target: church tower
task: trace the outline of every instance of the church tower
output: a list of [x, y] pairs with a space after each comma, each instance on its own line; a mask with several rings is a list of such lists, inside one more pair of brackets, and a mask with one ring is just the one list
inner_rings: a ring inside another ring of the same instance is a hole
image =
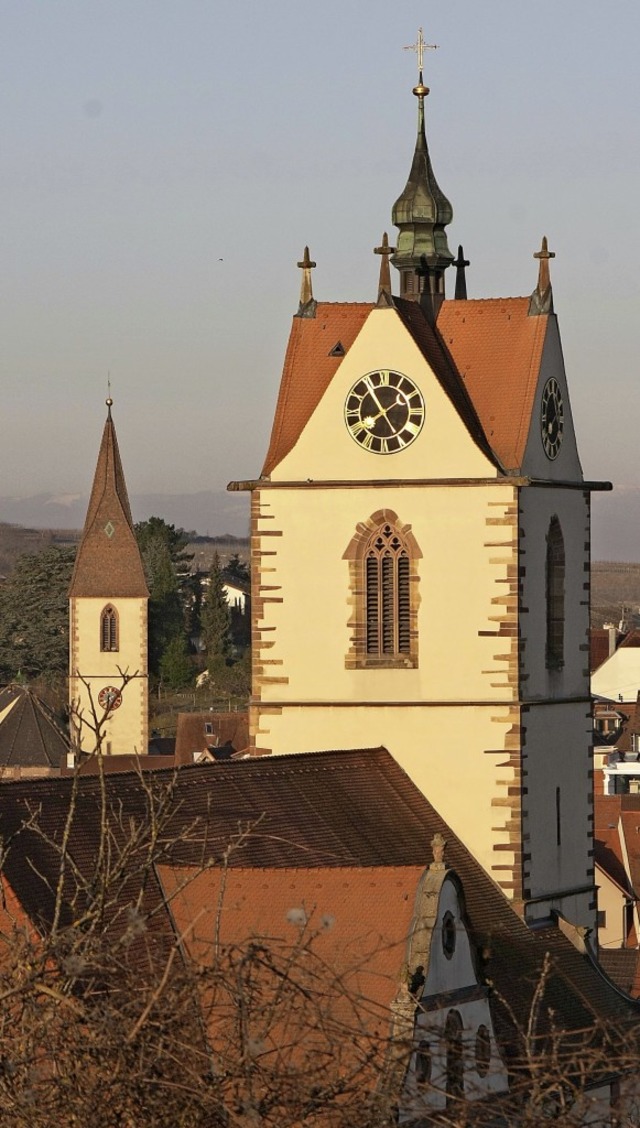
[[97, 743], [96, 725], [103, 754], [145, 754], [148, 748], [147, 589], [141, 558], [135, 535], [109, 398], [108, 408], [86, 520], [75, 563], [70, 590], [70, 661], [69, 694], [72, 730], [75, 745], [84, 753], [95, 752]]
[[[260, 479], [230, 485], [252, 491], [253, 647], [252, 743], [256, 754], [386, 746], [528, 922], [548, 920], [554, 911], [587, 928], [595, 925], [588, 667], [590, 490], [608, 486], [582, 480], [549, 272], [550, 253], [544, 240], [532, 297], [467, 300], [464, 255], [459, 249], [454, 299], [445, 297], [445, 279], [453, 258], [444, 232], [453, 212], [433, 176], [424, 123], [425, 88], [419, 68], [417, 141], [408, 184], [393, 208], [398, 247], [383, 238], [377, 300], [335, 304], [313, 298], [310, 255], [305, 252], [300, 306], [293, 320], [267, 458]], [[400, 297], [392, 296], [389, 257], [400, 273]]]

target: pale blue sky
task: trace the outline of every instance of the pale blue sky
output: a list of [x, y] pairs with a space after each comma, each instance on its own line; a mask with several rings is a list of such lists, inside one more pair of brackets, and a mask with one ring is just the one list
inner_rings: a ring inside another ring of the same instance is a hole
[[103, 422], [107, 371], [111, 371], [117, 425], [131, 493], [222, 489], [230, 478], [257, 476], [267, 444], [286, 340], [299, 295], [297, 260], [307, 242], [316, 261], [315, 294], [324, 300], [369, 300], [375, 297], [378, 263], [372, 254], [408, 174], [415, 134], [415, 56], [402, 50], [423, 24], [427, 40], [441, 46], [426, 57], [428, 135], [436, 176], [455, 209], [449, 245], [465, 244], [471, 297], [527, 294], [535, 283], [534, 251], [545, 233], [557, 256], [551, 267], [585, 474], [639, 487], [637, 390], [640, 161], [640, 5], [637, 0], [503, 0], [426, 2], [257, 0], [1, 0], [0, 93], [2, 109], [0, 361], [3, 389], [0, 495], [87, 490]]

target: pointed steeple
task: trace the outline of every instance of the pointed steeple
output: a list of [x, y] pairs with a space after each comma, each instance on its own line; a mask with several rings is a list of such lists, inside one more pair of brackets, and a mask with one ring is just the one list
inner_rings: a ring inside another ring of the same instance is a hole
[[541, 250], [532, 256], [539, 261], [539, 271], [537, 285], [531, 296], [529, 306], [529, 316], [536, 316], [544, 314], [553, 313], [553, 294], [550, 277], [549, 260], [555, 257], [555, 253], [548, 250], [548, 241], [545, 235], [542, 240]]
[[384, 231], [381, 245], [373, 249], [374, 253], [381, 256], [378, 290], [378, 294], [377, 305], [383, 307], [392, 305], [392, 297], [391, 282], [389, 262], [390, 256], [395, 252], [396, 248], [389, 245], [388, 234]]
[[317, 303], [313, 297], [311, 270], [316, 267], [316, 262], [311, 260], [308, 246], [305, 246], [302, 260], [296, 264], [303, 272], [301, 283], [301, 288], [299, 306], [296, 316], [308, 318], [315, 318]]
[[112, 401], [110, 397], [106, 401], [108, 409], [84, 528], [78, 549], [69, 593], [70, 598], [87, 597], [122, 597], [147, 598], [148, 592], [142, 562], [134, 530], [126, 485], [111, 413]]
[[[392, 208], [392, 221], [399, 230], [396, 252], [391, 260], [401, 274], [401, 296], [418, 301], [421, 289], [436, 296], [436, 307], [444, 299], [444, 272], [453, 260], [447, 241], [445, 228], [453, 219], [453, 209], [437, 183], [432, 167], [426, 138], [424, 102], [430, 91], [423, 83], [422, 61], [424, 49], [430, 45], [425, 44], [420, 29], [418, 41], [411, 49], [417, 50], [419, 65], [419, 81], [413, 92], [418, 99], [418, 130], [412, 166], [405, 189]], [[423, 272], [419, 283], [416, 272], [419, 267]]]

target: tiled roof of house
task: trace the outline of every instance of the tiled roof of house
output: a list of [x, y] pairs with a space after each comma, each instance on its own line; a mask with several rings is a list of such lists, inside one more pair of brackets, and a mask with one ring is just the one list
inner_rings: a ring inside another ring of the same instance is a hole
[[609, 630], [604, 628], [593, 628], [590, 630], [589, 641], [590, 672], [594, 672], [609, 656]]
[[148, 597], [148, 591], [139, 550], [135, 536], [127, 491], [110, 408], [103, 433], [85, 525], [77, 553], [70, 589], [70, 597]]
[[[395, 307], [478, 446], [505, 470], [516, 471], [522, 466], [549, 315], [528, 317], [528, 298], [493, 299], [443, 302], [434, 333], [419, 304], [394, 297]], [[262, 472], [266, 477], [294, 446], [348, 350], [374, 307], [367, 303], [318, 303], [315, 318], [293, 318], [269, 449]], [[338, 355], [333, 352], [338, 342], [343, 346]]]
[[69, 745], [68, 739], [58, 726], [51, 711], [34, 693], [24, 686], [12, 685], [3, 689], [0, 700], [0, 769], [58, 769], [65, 764]]
[[244, 712], [220, 713], [206, 712], [193, 713], [178, 713], [175, 753], [175, 761], [179, 766], [193, 763], [194, 757], [211, 747], [218, 749], [229, 747], [236, 753], [245, 750], [249, 744], [248, 714]]
[[[160, 863], [178, 867], [225, 859], [230, 869], [304, 871], [333, 888], [334, 877], [318, 877], [317, 871], [350, 869], [361, 871], [356, 880], [363, 897], [375, 869], [395, 871], [389, 881], [404, 880], [409, 901], [415, 894], [415, 873], [430, 861], [429, 844], [437, 831], [447, 839], [446, 859], [463, 883], [473, 947], [482, 955], [482, 973], [495, 985], [494, 1004], [504, 1038], [513, 1037], [513, 1020], [499, 1001], [505, 999], [517, 1021], [527, 1024], [532, 997], [548, 958], [551, 964], [541, 1002], [539, 1028], [584, 1029], [597, 1020], [623, 1023], [637, 1016], [633, 1006], [621, 998], [587, 956], [581, 955], [558, 927], [530, 930], [513, 910], [502, 893], [384, 748], [243, 760], [146, 774], [116, 774], [105, 779], [113, 851], [129, 827], [148, 824], [151, 806], [170, 801], [159, 839]], [[8, 784], [0, 790], [0, 833], [12, 842], [4, 871], [31, 916], [47, 925], [60, 862], [55, 843], [60, 842], [74, 789], [73, 781], [64, 779]], [[99, 844], [101, 782], [93, 776], [77, 780], [68, 840], [68, 852], [81, 873], [93, 875]], [[161, 893], [148, 873], [144, 896], [151, 907]], [[153, 927], [167, 943], [167, 921], [156, 911]], [[43, 833], [22, 824], [36, 812]], [[265, 875], [261, 904], [267, 903], [269, 881]], [[354, 900], [351, 913], [356, 931], [359, 908]], [[127, 896], [135, 896], [135, 877], [131, 877]]]
[[629, 648], [636, 648], [640, 647], [640, 629], [633, 629], [626, 634], [622, 641], [618, 644], [618, 649]]

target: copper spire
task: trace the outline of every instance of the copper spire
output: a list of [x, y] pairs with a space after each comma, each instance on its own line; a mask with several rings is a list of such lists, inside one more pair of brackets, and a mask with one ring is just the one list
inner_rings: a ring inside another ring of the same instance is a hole
[[381, 256], [378, 290], [378, 305], [392, 305], [391, 288], [391, 282], [389, 260], [391, 255], [395, 252], [396, 248], [389, 245], [388, 234], [384, 232], [381, 245], [374, 248], [374, 253]]
[[555, 253], [548, 250], [548, 241], [546, 235], [542, 239], [541, 251], [534, 253], [533, 257], [539, 261], [539, 269], [537, 286], [531, 296], [529, 306], [529, 315], [534, 316], [553, 312], [553, 295], [550, 276], [549, 260], [555, 257]]
[[415, 273], [425, 262], [428, 276], [423, 277], [422, 288], [435, 296], [434, 317], [444, 297], [444, 272], [454, 259], [447, 245], [445, 228], [453, 219], [453, 209], [435, 179], [428, 149], [425, 126], [424, 101], [430, 90], [423, 82], [423, 56], [426, 49], [435, 49], [437, 45], [425, 44], [421, 28], [416, 44], [404, 49], [415, 51], [418, 59], [418, 83], [412, 90], [418, 101], [418, 129], [413, 161], [405, 189], [392, 208], [392, 221], [398, 229], [397, 248], [392, 260], [401, 275], [401, 296], [418, 300], [419, 286]]
[[303, 271], [301, 283], [300, 300], [297, 316], [306, 317], [314, 317], [317, 304], [313, 297], [312, 285], [311, 270], [316, 267], [316, 262], [311, 260], [308, 246], [305, 246], [302, 261], [297, 262], [297, 266]]

